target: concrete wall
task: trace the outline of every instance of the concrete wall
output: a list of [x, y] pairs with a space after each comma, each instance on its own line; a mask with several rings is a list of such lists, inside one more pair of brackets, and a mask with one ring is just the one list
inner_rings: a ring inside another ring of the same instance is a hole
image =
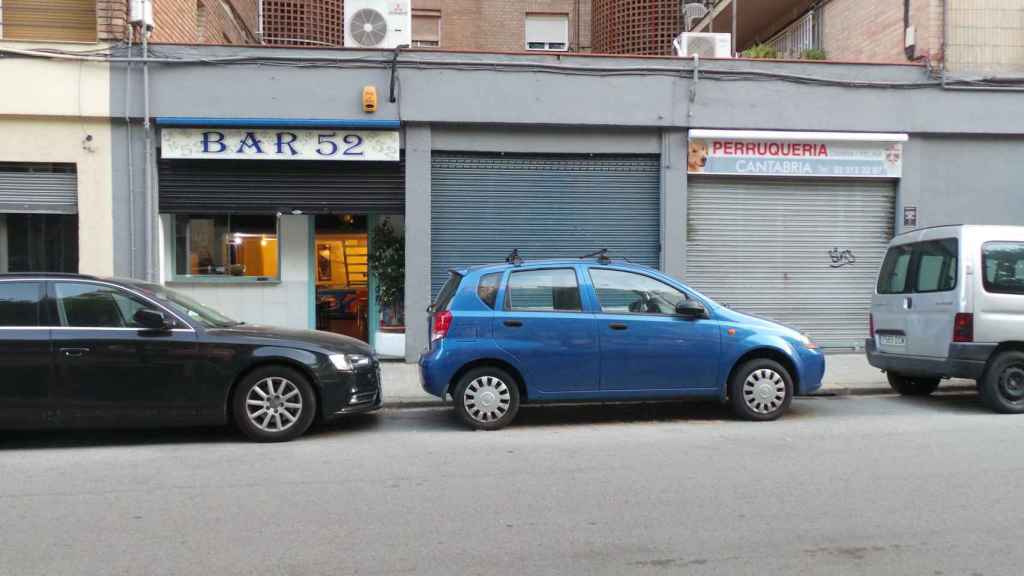
[[[77, 172], [79, 235], [79, 270], [84, 273], [106, 275], [113, 274], [113, 249], [111, 181], [113, 143], [109, 119], [109, 66], [103, 63], [59, 61], [4, 56], [0, 61], [0, 78], [6, 88], [0, 98], [0, 161], [19, 162], [55, 162], [75, 164]], [[61, 48], [76, 49], [74, 45], [3, 42], [4, 47], [19, 49]]]
[[174, 256], [169, 215], [161, 218], [163, 244], [161, 270], [161, 278], [171, 287], [238, 320], [256, 324], [266, 324], [301, 329], [312, 329], [312, 234], [312, 216], [281, 216], [279, 229], [280, 269], [280, 282], [211, 283], [176, 282], [171, 279]]

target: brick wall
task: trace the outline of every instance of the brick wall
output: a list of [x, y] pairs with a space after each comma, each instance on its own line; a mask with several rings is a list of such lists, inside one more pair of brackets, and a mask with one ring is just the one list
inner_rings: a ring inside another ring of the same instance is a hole
[[[441, 48], [457, 50], [506, 51], [520, 52], [525, 50], [525, 18], [527, 13], [564, 14], [569, 17], [569, 40], [571, 49], [589, 49], [590, 29], [590, 0], [413, 0], [412, 9], [438, 11], [441, 15]], [[584, 17], [577, 18], [577, 6]], [[579, 43], [577, 37], [577, 21], [579, 25]]]
[[[904, 8], [902, 0], [832, 0], [823, 6], [823, 47], [830, 60], [868, 62], [904, 63], [908, 61], [904, 49], [905, 32], [903, 12]], [[910, 23], [915, 29], [915, 59], [926, 58], [936, 61], [941, 60], [942, 27], [943, 9], [941, 0], [910, 0]]]
[[[155, 42], [176, 43], [256, 44], [258, 0], [153, 0], [154, 29], [149, 41]], [[100, 41], [119, 41], [126, 39], [129, 0], [97, 0], [97, 36]]]

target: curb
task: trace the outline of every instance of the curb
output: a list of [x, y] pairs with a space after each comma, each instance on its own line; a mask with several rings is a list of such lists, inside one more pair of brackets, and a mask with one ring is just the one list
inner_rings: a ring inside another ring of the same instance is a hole
[[[896, 395], [896, 392], [887, 386], [861, 388], [839, 387], [819, 390], [813, 393], [800, 397], [819, 398], [857, 396]], [[381, 408], [385, 409], [401, 409], [434, 408], [447, 406], [449, 402], [438, 399], [415, 399], [417, 398], [387, 400], [387, 396]], [[968, 385], [955, 385], [951, 386], [940, 387], [938, 393], [958, 392], [975, 392], [977, 387]]]

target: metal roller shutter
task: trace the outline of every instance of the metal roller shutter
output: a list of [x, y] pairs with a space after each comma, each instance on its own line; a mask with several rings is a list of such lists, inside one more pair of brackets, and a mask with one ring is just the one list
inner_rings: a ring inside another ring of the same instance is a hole
[[824, 346], [842, 348], [862, 347], [867, 328], [870, 302], [880, 264], [893, 233], [895, 183], [888, 181], [782, 180], [711, 178], [690, 178], [688, 190], [688, 212], [686, 282], [733, 309], [775, 320], [803, 331]]
[[77, 214], [77, 177], [75, 164], [22, 163], [0, 163], [0, 213], [38, 213]]
[[161, 160], [159, 167], [159, 208], [161, 213], [269, 213], [299, 210], [307, 213], [350, 212], [367, 212], [404, 213], [404, 163], [299, 161], [273, 162], [202, 160]]
[[513, 248], [526, 260], [559, 257], [577, 257], [606, 247], [614, 257], [625, 257], [637, 263], [658, 267], [660, 250], [659, 187], [659, 161], [657, 156], [551, 155], [444, 153], [435, 152], [432, 157], [431, 238], [433, 294], [437, 293], [451, 268], [503, 261]]

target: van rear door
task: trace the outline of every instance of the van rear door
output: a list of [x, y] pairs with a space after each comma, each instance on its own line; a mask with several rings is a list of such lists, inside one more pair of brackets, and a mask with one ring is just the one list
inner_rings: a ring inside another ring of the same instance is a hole
[[911, 269], [913, 250], [913, 245], [908, 244], [890, 246], [883, 262], [872, 302], [871, 311], [874, 328], [873, 336], [878, 352], [894, 354], [908, 354], [907, 339], [908, 318], [911, 307]]
[[917, 242], [913, 246], [911, 307], [908, 311], [906, 332], [907, 339], [906, 350], [909, 355], [933, 358], [944, 358], [948, 355], [949, 345], [953, 335], [954, 318], [959, 308], [958, 288], [960, 283], [959, 240], [954, 237]]

